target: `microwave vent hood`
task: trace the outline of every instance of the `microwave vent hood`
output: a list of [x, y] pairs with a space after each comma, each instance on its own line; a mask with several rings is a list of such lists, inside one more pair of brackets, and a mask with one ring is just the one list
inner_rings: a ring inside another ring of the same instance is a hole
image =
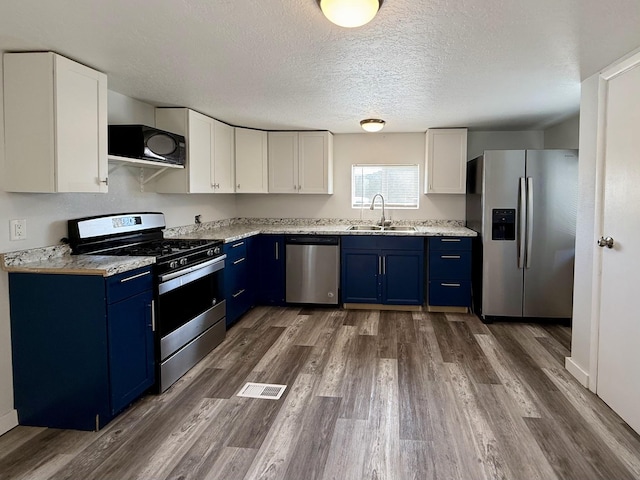
[[134, 125], [109, 125], [108, 150], [109, 155], [143, 160], [167, 164], [184, 166], [186, 159], [186, 144], [184, 136], [145, 125], [136, 124]]

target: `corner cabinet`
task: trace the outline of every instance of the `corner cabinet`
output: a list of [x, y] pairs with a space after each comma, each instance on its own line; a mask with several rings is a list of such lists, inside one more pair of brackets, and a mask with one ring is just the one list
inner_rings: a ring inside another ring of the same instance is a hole
[[236, 193], [268, 193], [268, 133], [264, 131], [235, 127], [235, 171]]
[[98, 430], [154, 384], [153, 279], [151, 267], [145, 267], [106, 278], [95, 275], [9, 273], [12, 350], [15, 406], [21, 425], [88, 430]]
[[327, 131], [311, 131], [307, 132], [268, 132], [268, 145], [269, 193], [329, 194], [333, 194], [333, 135]]
[[429, 129], [426, 133], [426, 145], [425, 194], [466, 194], [467, 128], [460, 129]]
[[156, 192], [161, 193], [235, 193], [235, 180], [234, 176], [235, 168], [235, 154], [234, 128], [207, 116], [186, 108], [158, 108], [155, 113], [156, 117], [156, 127], [165, 130], [185, 136], [187, 147], [187, 161], [184, 169], [168, 171], [156, 181]]
[[4, 55], [5, 190], [12, 192], [38, 192], [45, 193], [68, 192], [85, 192], [94, 193], [107, 192], [108, 173], [107, 152], [107, 75], [51, 52], [9, 53]]
[[399, 305], [422, 305], [424, 297], [424, 239], [420, 237], [376, 236], [342, 236], [342, 277], [341, 281], [342, 303], [353, 303]]

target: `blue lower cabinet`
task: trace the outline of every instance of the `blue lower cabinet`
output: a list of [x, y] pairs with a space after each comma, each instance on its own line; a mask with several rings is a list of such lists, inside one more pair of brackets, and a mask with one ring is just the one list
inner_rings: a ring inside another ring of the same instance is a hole
[[254, 243], [257, 259], [257, 270], [255, 270], [255, 280], [257, 284], [256, 293], [256, 303], [264, 305], [285, 305], [285, 254], [284, 235], [274, 235], [264, 234], [254, 238]]
[[378, 303], [380, 296], [380, 277], [379, 273], [380, 257], [377, 251], [343, 250], [342, 255], [342, 277], [341, 286], [343, 303]]
[[424, 248], [422, 239], [414, 237], [353, 236], [343, 238], [342, 247], [342, 276], [341, 283], [343, 303], [362, 303], [400, 305], [422, 305], [424, 301]]
[[254, 305], [255, 299], [255, 284], [252, 278], [251, 271], [255, 263], [254, 238], [246, 238], [234, 242], [230, 242], [224, 245], [224, 251], [227, 255], [225, 263], [225, 271], [224, 280], [225, 284], [226, 314], [226, 326], [229, 327], [233, 324]]
[[438, 307], [458, 307], [469, 308], [471, 304], [471, 238], [451, 237], [434, 237], [429, 239], [428, 284], [428, 305]]
[[97, 430], [110, 421], [114, 416], [146, 391], [154, 382], [154, 337], [152, 321], [152, 275], [149, 267], [106, 278], [100, 276], [15, 273], [9, 275], [14, 391], [14, 400], [20, 425], [87, 430]]

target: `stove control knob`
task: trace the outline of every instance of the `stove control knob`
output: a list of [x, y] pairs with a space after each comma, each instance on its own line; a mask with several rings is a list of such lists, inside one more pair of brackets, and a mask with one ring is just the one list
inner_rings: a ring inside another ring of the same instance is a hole
[[213, 254], [215, 254], [214, 249], [209, 249], [208, 251], [207, 249], [206, 255], [210, 257], [215, 255]]
[[215, 246], [213, 250], [214, 250], [214, 254], [218, 255], [221, 254], [222, 251], [220, 246]]
[[178, 267], [178, 261], [176, 260], [174, 260], [170, 262], [169, 265], [170, 268], [174, 268]]
[[186, 265], [188, 262], [187, 258], [182, 258], [179, 260], [179, 264], [182, 266]]

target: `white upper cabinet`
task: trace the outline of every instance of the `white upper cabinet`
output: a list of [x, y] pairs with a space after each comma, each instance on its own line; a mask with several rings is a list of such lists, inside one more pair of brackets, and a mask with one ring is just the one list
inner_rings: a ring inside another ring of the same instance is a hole
[[426, 157], [425, 180], [425, 194], [466, 194], [467, 128], [460, 129], [429, 129], [426, 133]]
[[320, 132], [310, 131], [312, 132], [269, 132], [268, 136], [269, 150], [268, 160], [269, 164], [269, 193], [333, 194], [333, 137], [331, 133], [326, 131]]
[[268, 135], [266, 131], [255, 130], [239, 127], [235, 129], [235, 163], [236, 193], [268, 193]]
[[5, 190], [12, 192], [107, 192], [108, 171], [107, 154], [107, 75], [51, 52], [9, 53], [4, 55], [5, 164]]
[[156, 181], [156, 191], [160, 193], [234, 193], [234, 170], [233, 166], [234, 156], [234, 132], [232, 127], [207, 116], [186, 108], [157, 108], [156, 113], [156, 127], [165, 130], [185, 136], [187, 152], [187, 159], [185, 169], [168, 171]]
[[214, 184], [214, 193], [235, 193], [235, 128], [217, 120], [214, 120], [214, 148], [213, 171], [212, 183]]

